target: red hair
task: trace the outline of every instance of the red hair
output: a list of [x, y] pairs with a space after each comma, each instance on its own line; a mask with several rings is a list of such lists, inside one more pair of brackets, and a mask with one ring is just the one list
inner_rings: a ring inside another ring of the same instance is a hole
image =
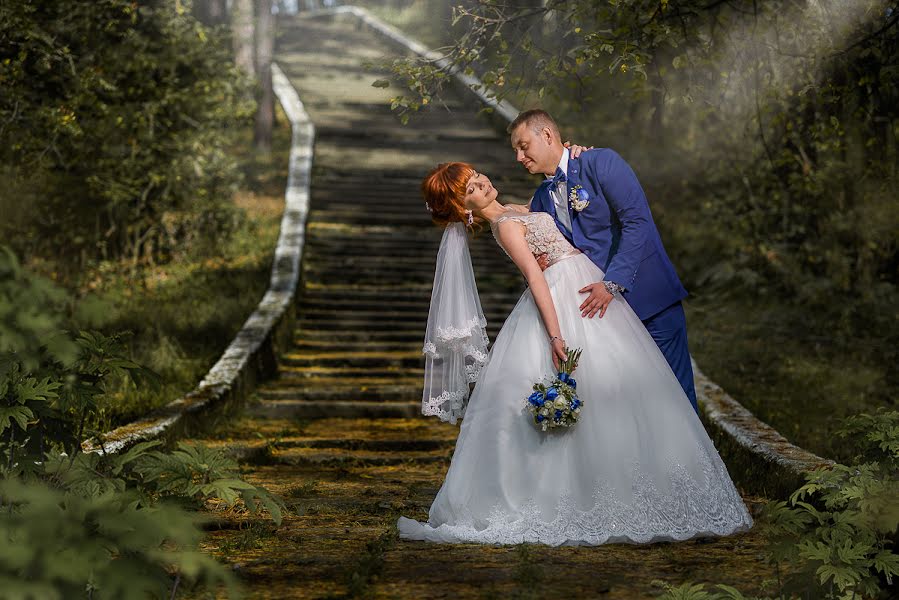
[[[456, 222], [464, 222], [468, 227], [468, 218], [464, 201], [467, 184], [476, 171], [472, 165], [462, 162], [439, 163], [424, 179], [421, 186], [423, 196], [430, 212], [434, 223], [440, 226], [444, 226]], [[480, 224], [481, 219], [474, 216], [474, 224]]]

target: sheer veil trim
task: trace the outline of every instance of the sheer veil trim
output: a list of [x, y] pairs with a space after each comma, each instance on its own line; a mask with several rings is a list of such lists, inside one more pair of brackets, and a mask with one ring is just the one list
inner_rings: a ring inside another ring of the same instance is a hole
[[464, 414], [469, 394], [469, 384], [476, 381], [488, 358], [486, 324], [477, 289], [464, 225], [460, 222], [446, 226], [438, 254], [426, 332], [422, 350], [425, 357], [424, 382], [421, 413], [454, 423]]

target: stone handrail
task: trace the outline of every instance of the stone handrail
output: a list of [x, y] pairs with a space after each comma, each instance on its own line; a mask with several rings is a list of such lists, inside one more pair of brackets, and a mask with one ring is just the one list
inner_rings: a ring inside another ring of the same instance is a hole
[[273, 88], [291, 125], [292, 134], [284, 211], [281, 222], [279, 238], [275, 250], [269, 287], [263, 298], [219, 359], [193, 391], [143, 418], [115, 429], [102, 436], [102, 443], [88, 440], [81, 445], [85, 452], [117, 453], [140, 441], [183, 434], [209, 413], [209, 409], [243, 400], [259, 381], [275, 373], [280, 353], [291, 345], [295, 318], [294, 301], [299, 280], [307, 217], [309, 210], [311, 172], [315, 131], [314, 126], [296, 92], [277, 64], [272, 64]]
[[[769, 425], [760, 420], [702, 373], [694, 361], [695, 382], [702, 420], [720, 452], [729, 464], [732, 477], [746, 489], [769, 497], [784, 498], [804, 482], [803, 472], [815, 468], [832, 465], [833, 461], [827, 460], [793, 444]], [[307, 17], [346, 15], [357, 19], [361, 25], [375, 32], [403, 52], [414, 54], [442, 68], [449, 68], [458, 86], [472, 93], [477, 100], [492, 109], [491, 113], [502, 130], [518, 115], [519, 110], [507, 101], [498, 101], [489, 94], [489, 90], [479, 79], [452, 68], [445, 57], [432, 51], [362, 8], [355, 6], [343, 6], [306, 13]]]

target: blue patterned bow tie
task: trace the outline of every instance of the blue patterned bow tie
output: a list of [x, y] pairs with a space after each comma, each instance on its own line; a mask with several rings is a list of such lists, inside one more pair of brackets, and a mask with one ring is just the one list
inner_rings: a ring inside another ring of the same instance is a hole
[[552, 185], [558, 187], [559, 184], [567, 181], [567, 177], [565, 173], [561, 168], [562, 167], [557, 167], [555, 174], [552, 180]]

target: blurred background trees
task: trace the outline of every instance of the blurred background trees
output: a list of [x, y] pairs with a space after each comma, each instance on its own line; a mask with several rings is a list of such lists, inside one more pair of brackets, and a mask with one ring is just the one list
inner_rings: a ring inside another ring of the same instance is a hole
[[[64, 258], [80, 266], [90, 259], [129, 256], [134, 261], [167, 259], [199, 229], [213, 229], [225, 239], [234, 227], [235, 217], [222, 198], [230, 195], [240, 181], [235, 162], [224, 150], [256, 112], [254, 86], [256, 45], [253, 2], [234, 3], [234, 58], [225, 43], [230, 35], [226, 27], [208, 27], [190, 16], [188, 3], [172, 0], [135, 3], [116, 0], [96, 2], [39, 2], [12, 0], [0, 7], [0, 129], [0, 236], [20, 252]], [[261, 149], [270, 148], [273, 101], [270, 84], [260, 86], [259, 106], [266, 108], [257, 135]], [[199, 2], [195, 10], [212, 24], [224, 24], [223, 2]], [[259, 38], [263, 49], [270, 48], [273, 32], [270, 25]]]

